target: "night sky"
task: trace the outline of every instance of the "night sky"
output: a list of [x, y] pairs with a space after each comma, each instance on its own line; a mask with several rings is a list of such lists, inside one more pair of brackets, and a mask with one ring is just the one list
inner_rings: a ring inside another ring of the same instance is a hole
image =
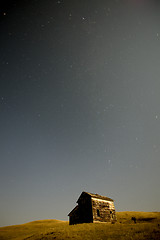
[[1, 191], [0, 210], [0, 226], [18, 224], [40, 219], [51, 219], [68, 220], [67, 214], [75, 207], [78, 198], [82, 191], [97, 193], [114, 199], [116, 211], [160, 211], [160, 192], [159, 188], [160, 178], [160, 4], [155, 0], [70, 0], [30, 0], [16, 1], [1, 1], [0, 6], [0, 164], [0, 187]]

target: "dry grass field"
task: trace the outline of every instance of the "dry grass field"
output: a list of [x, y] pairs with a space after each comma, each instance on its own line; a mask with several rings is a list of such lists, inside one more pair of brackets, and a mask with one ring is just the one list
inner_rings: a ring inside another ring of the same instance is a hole
[[60, 240], [68, 239], [77, 240], [115, 240], [113, 239], [122, 240], [124, 239], [129, 240], [140, 240], [144, 239], [151, 240], [160, 240], [160, 212], [117, 212], [117, 223], [113, 224], [109, 223], [99, 223], [81, 224], [69, 226], [68, 221], [46, 220], [36, 221], [20, 225], [11, 226], [5, 227], [0, 228], [0, 240], [41, 240], [49, 240], [53, 239]]

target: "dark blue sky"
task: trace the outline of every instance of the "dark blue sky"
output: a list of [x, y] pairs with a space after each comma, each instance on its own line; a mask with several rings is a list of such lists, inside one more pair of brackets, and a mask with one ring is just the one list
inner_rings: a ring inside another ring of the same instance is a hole
[[159, 211], [160, 194], [159, 190], [160, 174], [160, 66], [160, 7], [157, 1], [112, 0], [108, 1], [104, 0], [83, 1], [73, 0], [33, 0], [29, 1], [12, 1], [12, 4], [2, 0], [0, 14], [0, 161], [1, 165], [0, 172], [1, 195], [0, 212], [0, 225], [17, 224], [39, 219], [56, 219], [67, 220], [67, 215], [71, 210], [82, 191], [86, 191], [108, 196], [115, 200], [116, 211]]

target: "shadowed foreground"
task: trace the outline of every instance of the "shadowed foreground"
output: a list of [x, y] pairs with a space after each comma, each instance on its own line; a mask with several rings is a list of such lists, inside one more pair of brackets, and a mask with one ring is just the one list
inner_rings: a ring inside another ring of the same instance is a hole
[[69, 226], [68, 221], [48, 220], [35, 221], [30, 223], [0, 228], [0, 239], [3, 240], [9, 239], [18, 240], [26, 239], [29, 240], [37, 240], [44, 239], [42, 240], [53, 239], [62, 240], [64, 239], [91, 240], [111, 240], [115, 239], [120, 240], [124, 239], [143, 240], [141, 239], [160, 240], [160, 213], [156, 212], [149, 213], [145, 212], [118, 212], [117, 215], [118, 220], [116, 224], [106, 223], [98, 223], [82, 224]]

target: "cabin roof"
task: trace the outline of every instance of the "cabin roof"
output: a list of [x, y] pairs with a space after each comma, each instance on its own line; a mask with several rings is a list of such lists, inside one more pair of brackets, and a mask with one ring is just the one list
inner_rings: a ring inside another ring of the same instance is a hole
[[102, 196], [97, 194], [86, 192], [82, 192], [82, 193], [77, 201], [78, 204], [80, 198], [84, 196], [82, 195], [87, 195], [91, 197], [91, 198], [95, 198], [105, 200], [114, 202], [114, 200], [105, 196]]
[[70, 216], [74, 214], [74, 212], [78, 210], [79, 206], [78, 205], [67, 215]]

